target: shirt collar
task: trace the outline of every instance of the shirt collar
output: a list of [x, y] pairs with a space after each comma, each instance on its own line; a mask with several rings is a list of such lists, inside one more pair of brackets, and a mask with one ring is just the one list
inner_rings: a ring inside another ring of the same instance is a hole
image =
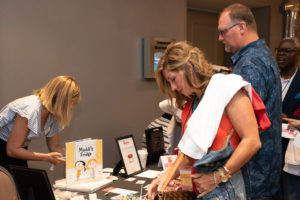
[[297, 72], [299, 68], [300, 67], [297, 67], [294, 73], [290, 78], [286, 79], [285, 79], [280, 76], [282, 82], [289, 81], [289, 80], [293, 80], [293, 79]]

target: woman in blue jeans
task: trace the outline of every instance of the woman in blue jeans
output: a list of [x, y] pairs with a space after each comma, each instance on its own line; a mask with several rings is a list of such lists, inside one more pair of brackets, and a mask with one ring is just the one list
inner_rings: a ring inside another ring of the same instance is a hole
[[156, 72], [156, 80], [161, 90], [169, 99], [176, 98], [176, 103], [178, 108], [183, 109], [182, 114], [182, 138], [179, 144], [183, 159], [175, 161], [180, 164], [174, 174], [170, 174], [174, 167], [169, 168], [166, 172], [152, 182], [149, 187], [148, 196], [152, 200], [166, 181], [167, 177], [171, 175], [173, 179], [179, 176], [180, 169], [185, 169], [192, 166], [194, 189], [199, 199], [245, 199], [245, 194], [244, 181], [240, 171], [241, 167], [260, 149], [261, 145], [258, 132], [258, 123], [261, 128], [266, 129], [271, 124], [265, 114], [265, 107], [249, 83], [245, 81], [238, 75], [232, 75], [214, 74], [212, 67], [206, 60], [202, 52], [197, 48], [190, 45], [185, 42], [178, 42], [168, 46], [158, 65]]

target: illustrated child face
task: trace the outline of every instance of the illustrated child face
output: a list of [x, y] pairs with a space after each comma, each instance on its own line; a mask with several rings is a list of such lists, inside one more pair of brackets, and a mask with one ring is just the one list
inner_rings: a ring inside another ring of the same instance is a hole
[[91, 160], [89, 164], [89, 168], [95, 168], [97, 164], [95, 160]]
[[75, 169], [79, 171], [79, 170], [83, 170], [85, 166], [85, 163], [82, 161], [77, 161], [75, 164]]

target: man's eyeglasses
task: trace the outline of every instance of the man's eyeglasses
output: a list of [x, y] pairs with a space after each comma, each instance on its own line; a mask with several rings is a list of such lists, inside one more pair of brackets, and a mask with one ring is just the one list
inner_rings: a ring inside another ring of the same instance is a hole
[[285, 48], [275, 48], [275, 49], [277, 53], [281, 52], [286, 53], [296, 52], [300, 50], [295, 49]]
[[238, 25], [239, 24], [241, 23], [237, 23], [235, 24], [234, 24], [224, 29], [218, 31], [218, 36], [222, 35], [223, 37], [226, 33], [227, 32], [231, 29]]

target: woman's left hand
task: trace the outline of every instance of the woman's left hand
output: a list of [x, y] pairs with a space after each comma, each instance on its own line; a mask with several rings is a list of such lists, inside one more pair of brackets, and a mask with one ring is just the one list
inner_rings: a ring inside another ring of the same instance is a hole
[[202, 197], [213, 190], [217, 187], [216, 184], [214, 174], [214, 172], [210, 172], [208, 173], [200, 173], [194, 174], [192, 175], [193, 179], [194, 184], [195, 182], [196, 187], [200, 194], [196, 197], [198, 198]]

